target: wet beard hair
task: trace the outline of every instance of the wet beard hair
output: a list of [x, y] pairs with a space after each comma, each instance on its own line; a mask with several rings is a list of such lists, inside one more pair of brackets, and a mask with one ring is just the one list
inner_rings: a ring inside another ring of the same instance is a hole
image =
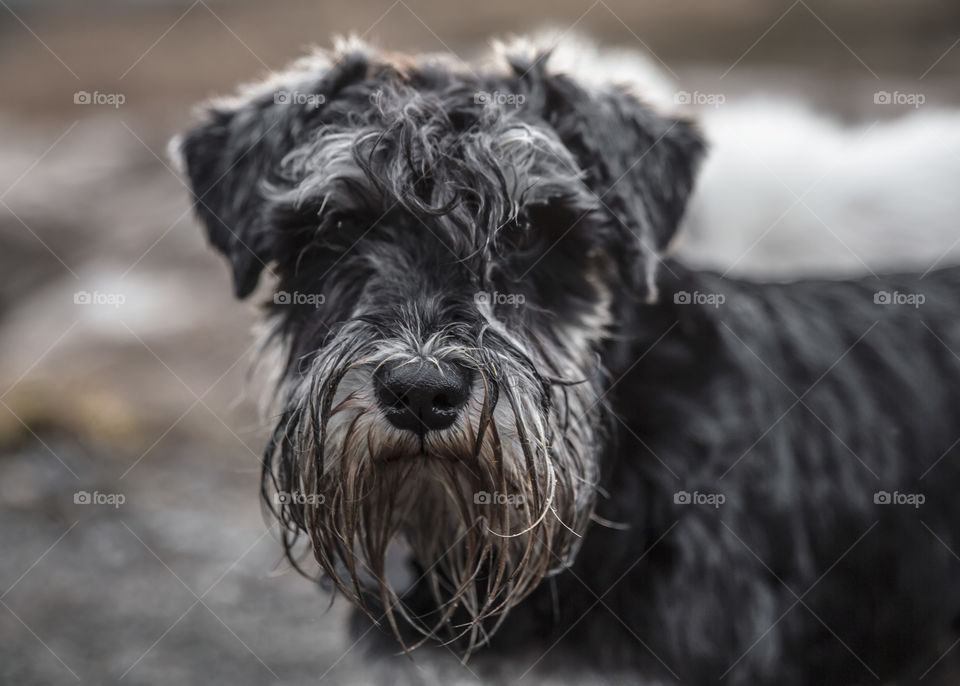
[[[410, 354], [409, 343], [386, 344], [359, 322], [346, 325], [303, 374], [293, 373], [277, 392], [283, 410], [265, 455], [262, 485], [263, 500], [280, 522], [286, 557], [303, 573], [303, 533], [325, 577], [378, 624], [385, 618], [406, 651], [432, 639], [459, 643], [467, 655], [488, 640], [511, 608], [521, 601], [546, 577], [572, 564], [593, 510], [597, 477], [599, 393], [585, 360], [571, 360], [569, 350], [546, 350], [541, 341], [527, 349], [511, 334], [488, 327], [470, 347], [449, 332], [432, 335], [415, 353], [428, 365], [431, 358], [454, 359], [474, 372], [473, 395], [452, 428], [419, 436], [392, 428], [381, 415], [369, 381], [378, 364]], [[387, 548], [402, 539], [422, 573], [417, 583], [430, 590], [435, 609], [421, 617], [408, 610], [387, 577]], [[409, 624], [421, 638], [412, 642], [404, 638], [403, 623]], [[297, 494], [278, 503], [274, 493]]]

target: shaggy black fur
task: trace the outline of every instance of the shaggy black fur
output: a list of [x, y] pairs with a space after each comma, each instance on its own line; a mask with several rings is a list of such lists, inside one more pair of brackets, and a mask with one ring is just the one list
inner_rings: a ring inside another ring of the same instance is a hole
[[[677, 228], [703, 146], [693, 126], [655, 113], [622, 89], [585, 85], [547, 70], [544, 59], [510, 58], [510, 69], [471, 72], [431, 59], [400, 64], [359, 51], [281, 79], [285, 90], [323, 96], [321, 104], [277, 103], [274, 88], [216, 108], [180, 144], [198, 210], [214, 245], [231, 260], [238, 297], [251, 294], [265, 266], [276, 272], [278, 292], [324, 293], [324, 305], [275, 303], [267, 311], [284, 354], [277, 429], [265, 458], [264, 495], [281, 520], [288, 553], [305, 532], [324, 571], [377, 621], [399, 604], [387, 587], [359, 581], [352, 546], [361, 540], [374, 577], [386, 532], [450, 542], [443, 527], [458, 519], [436, 499], [404, 509], [403, 479], [377, 482], [390, 468], [357, 473], [385, 452], [406, 455], [403, 441], [358, 413], [346, 429], [332, 429], [350, 373], [399, 350], [412, 355], [435, 333], [449, 345], [436, 355], [470, 366], [488, 386], [476, 403], [479, 427], [455, 459], [467, 465], [515, 463], [534, 507], [575, 530], [541, 523], [525, 557], [486, 534], [467, 555], [477, 574], [460, 579], [455, 564], [402, 594], [411, 628], [391, 617], [388, 626], [407, 645], [441, 636], [433, 622], [472, 631], [449, 633], [458, 648], [498, 662], [515, 653], [603, 669], [624, 669], [666, 683], [840, 684], [949, 679], [949, 660], [937, 661], [955, 640], [960, 602], [960, 455], [960, 269], [859, 281], [757, 285], [690, 270], [659, 257]], [[379, 486], [360, 495], [375, 502], [361, 512], [342, 502], [324, 513], [270, 499], [273, 489], [328, 495], [328, 506], [354, 482]], [[523, 295], [524, 306], [477, 307], [478, 291]], [[480, 446], [509, 422], [519, 436], [514, 450]], [[477, 92], [522, 95], [519, 105], [478, 103]], [[422, 559], [423, 543], [411, 555], [415, 578], [428, 575], [436, 558]], [[487, 519], [462, 504], [463, 533]], [[547, 468], [556, 468], [558, 500], [546, 500]], [[363, 406], [365, 375], [347, 398]], [[882, 491], [915, 504], [884, 503]], [[494, 584], [501, 563], [514, 573]], [[448, 449], [421, 443], [427, 456]], [[683, 503], [686, 492], [708, 502]], [[442, 478], [417, 475], [421, 486]], [[367, 444], [349, 442], [362, 429]]]
[[[623, 311], [624, 327], [634, 340], [612, 345], [605, 357], [617, 382], [608, 400], [619, 419], [615, 442], [602, 471], [608, 498], [601, 498], [596, 510], [604, 519], [630, 524], [628, 532], [593, 526], [570, 576], [557, 579], [557, 588], [529, 601], [537, 624], [572, 630], [554, 650], [584, 652], [602, 665], [625, 661], [696, 684], [717, 682], [719, 676], [732, 683], [853, 684], [900, 678], [896, 683], [914, 683], [953, 644], [960, 605], [959, 499], [960, 370], [960, 269], [852, 283], [814, 282], [761, 286], [688, 271], [672, 263], [661, 287], [662, 304]], [[724, 293], [727, 301], [718, 308], [672, 304], [672, 292]], [[674, 504], [670, 494], [679, 489], [726, 495], [721, 507]], [[925, 293], [927, 301], [919, 308], [874, 303], [875, 292]], [[875, 503], [876, 492], [926, 495], [921, 507]], [[549, 592], [563, 599], [557, 619]], [[503, 635], [506, 646], [522, 640]], [[651, 551], [638, 565], [638, 551]]]

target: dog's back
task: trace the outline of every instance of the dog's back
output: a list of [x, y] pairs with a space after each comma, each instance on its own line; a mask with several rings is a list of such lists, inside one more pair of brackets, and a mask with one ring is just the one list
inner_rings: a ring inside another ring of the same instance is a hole
[[[724, 674], [735, 683], [758, 683], [778, 675], [780, 683], [853, 683], [913, 662], [908, 676], [919, 678], [949, 646], [960, 607], [958, 541], [960, 457], [960, 268], [943, 269], [924, 276], [897, 275], [846, 282], [812, 281], [770, 286], [736, 281], [667, 264], [659, 305], [640, 307], [625, 326], [643, 332], [624, 359], [643, 357], [618, 384], [611, 405], [615, 413], [618, 456], [608, 481], [611, 498], [599, 501], [598, 513], [605, 519], [630, 525], [629, 531], [593, 526], [581, 560], [604, 559], [610, 585], [629, 570], [605, 600], [611, 607], [634, 607], [636, 635], [656, 637], [652, 653], [689, 655], [689, 662], [670, 669], [694, 682]], [[635, 559], [664, 536], [640, 566]], [[612, 621], [609, 632], [624, 634]]]

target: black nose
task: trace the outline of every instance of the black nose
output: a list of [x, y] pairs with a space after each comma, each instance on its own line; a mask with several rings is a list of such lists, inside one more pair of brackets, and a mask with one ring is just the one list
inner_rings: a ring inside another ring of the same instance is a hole
[[421, 435], [430, 430], [442, 430], [453, 424], [460, 410], [466, 402], [471, 388], [472, 375], [470, 370], [450, 362], [436, 362], [428, 360], [416, 360], [405, 362], [388, 362], [380, 366], [374, 375], [377, 397], [387, 418], [395, 427], [412, 431]]

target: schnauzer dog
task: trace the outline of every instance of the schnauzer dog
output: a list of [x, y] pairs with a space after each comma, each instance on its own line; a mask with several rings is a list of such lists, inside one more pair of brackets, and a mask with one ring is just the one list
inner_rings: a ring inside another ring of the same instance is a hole
[[[288, 559], [300, 570], [311, 553], [324, 580], [361, 609], [353, 626], [405, 651], [436, 642], [477, 660], [546, 655], [539, 667], [570, 664], [630, 672], [655, 683], [848, 684], [927, 677], [948, 680], [960, 613], [960, 356], [960, 269], [850, 281], [755, 285], [688, 268], [664, 255], [684, 210], [705, 145], [692, 123], [654, 110], [624, 87], [580, 79], [549, 66], [549, 54], [507, 49], [473, 68], [443, 56], [403, 57], [354, 45], [308, 58], [232, 100], [217, 101], [176, 145], [210, 242], [230, 261], [237, 298], [252, 294], [264, 269], [274, 277], [265, 311], [276, 383], [273, 433], [264, 457], [262, 498], [278, 520]], [[402, 552], [405, 565], [388, 564], [388, 551]]]

